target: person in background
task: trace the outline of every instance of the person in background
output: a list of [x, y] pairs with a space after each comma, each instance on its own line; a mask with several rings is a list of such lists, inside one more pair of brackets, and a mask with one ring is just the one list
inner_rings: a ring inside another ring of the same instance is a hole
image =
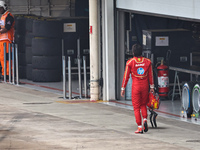
[[[147, 105], [149, 98], [149, 91], [154, 93], [154, 84], [152, 66], [150, 59], [148, 59], [144, 57], [142, 57], [142, 47], [138, 44], [136, 44], [132, 46], [133, 58], [127, 61], [123, 79], [121, 90], [121, 96], [124, 97], [126, 85], [127, 85], [129, 79], [129, 75], [131, 74], [132, 80], [132, 103], [134, 111], [136, 122], [138, 126], [137, 130], [134, 132], [140, 134], [148, 131], [147, 118]], [[143, 127], [142, 125], [142, 121], [141, 114], [143, 118]], [[150, 86], [150, 91], [149, 90], [149, 84]]]
[[0, 23], [0, 60], [2, 68], [2, 75], [4, 75], [4, 43], [6, 43], [6, 57], [5, 59], [7, 60], [6, 65], [7, 66], [6, 71], [6, 75], [9, 75], [8, 60], [8, 53], [9, 43], [12, 43], [14, 40], [14, 25], [15, 23], [13, 15], [8, 11], [8, 8], [5, 2], [4, 1], [0, 1], [0, 12], [1, 16]]

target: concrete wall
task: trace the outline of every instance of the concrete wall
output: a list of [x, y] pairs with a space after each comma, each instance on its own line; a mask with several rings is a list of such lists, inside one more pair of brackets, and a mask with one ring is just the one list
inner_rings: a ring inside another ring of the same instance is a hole
[[199, 20], [200, 18], [200, 1], [198, 0], [176, 0], [178, 1], [172, 0], [164, 0], [166, 1], [160, 0], [115, 0], [117, 1], [116, 4], [117, 8], [123, 9], [136, 11], [145, 13], [150, 14], [157, 14], [165, 16], [169, 16], [173, 17], [186, 19], [193, 20]]
[[75, 14], [75, 0], [5, 0], [9, 7], [9, 10], [14, 14], [33, 14], [48, 17], [67, 17], [74, 16]]

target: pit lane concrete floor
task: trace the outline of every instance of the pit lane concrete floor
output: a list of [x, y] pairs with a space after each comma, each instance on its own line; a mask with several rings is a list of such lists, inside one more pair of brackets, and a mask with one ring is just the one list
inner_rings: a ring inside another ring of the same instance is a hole
[[31, 88], [29, 87], [12, 85], [4, 83], [0, 83], [0, 135], [0, 149], [3, 150], [11, 149], [32, 150], [68, 150], [118, 150], [143, 149], [154, 150], [158, 149], [167, 150], [196, 150], [200, 148], [200, 125], [165, 117], [159, 115], [157, 119], [158, 128], [149, 127], [149, 131], [141, 136], [134, 133], [137, 127], [135, 121], [134, 115], [132, 110], [110, 105], [105, 105], [107, 102], [92, 103], [87, 100], [63, 100], [58, 93], [49, 92]]
[[[156, 110], [160, 117], [161, 116], [166, 118], [170, 118], [182, 121], [200, 125], [200, 118], [196, 120], [189, 118], [185, 118], [181, 117], [182, 113], [181, 104], [181, 100], [179, 99], [177, 100], [172, 101], [170, 100], [162, 100], [161, 103], [159, 110]], [[26, 87], [38, 90], [56, 93], [60, 95], [59, 98], [62, 99], [63, 99], [63, 82], [33, 82], [29, 80], [24, 79], [19, 81], [21, 81], [21, 84], [19, 85]], [[133, 110], [132, 103], [130, 100], [123, 101], [121, 100], [119, 101], [117, 101], [103, 102], [103, 104], [119, 107], [131, 110]], [[80, 98], [79, 89], [79, 85], [78, 80], [73, 80], [72, 83], [72, 97]], [[66, 83], [66, 88], [68, 91], [68, 83]], [[82, 93], [84, 93], [84, 88], [83, 91]], [[65, 94], [68, 96], [68, 93]]]

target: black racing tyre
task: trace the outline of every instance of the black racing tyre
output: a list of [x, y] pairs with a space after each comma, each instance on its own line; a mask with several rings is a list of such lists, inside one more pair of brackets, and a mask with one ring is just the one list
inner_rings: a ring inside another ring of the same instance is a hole
[[33, 19], [31, 18], [26, 18], [26, 32], [32, 32], [33, 24]]
[[25, 36], [23, 35], [15, 34], [15, 42], [18, 46], [18, 52], [20, 52], [24, 53], [25, 51]]
[[26, 66], [19, 66], [19, 79], [26, 79]]
[[25, 49], [26, 49], [25, 43], [21, 43], [23, 44], [17, 44], [18, 46], [18, 52], [25, 53]]
[[35, 56], [61, 56], [62, 52], [62, 41], [60, 39], [56, 39], [42, 38], [33, 38], [32, 41], [32, 54]]
[[32, 40], [34, 36], [33, 37], [33, 33], [29, 32], [27, 32], [25, 38], [25, 45], [27, 46], [31, 46], [32, 44]]
[[26, 57], [26, 64], [32, 64], [32, 47], [26, 47], [26, 53], [25, 51]]
[[194, 85], [192, 92], [192, 99], [193, 109], [194, 113], [198, 113], [200, 110], [200, 83], [198, 83]]
[[191, 117], [191, 115], [193, 112], [192, 96], [192, 91], [194, 84], [193, 82], [186, 82], [183, 84], [182, 91], [182, 98], [181, 96], [182, 106], [183, 110], [186, 111], [188, 117]]
[[17, 33], [16, 32], [14, 36], [15, 42], [15, 43], [19, 44], [20, 43], [24, 43], [25, 41], [25, 35], [21, 35]]
[[38, 16], [33, 15], [31, 16], [27, 16], [25, 17], [26, 21], [26, 32], [32, 32], [33, 30], [33, 20], [38, 19]]
[[32, 59], [32, 64], [34, 69], [61, 69], [62, 65], [61, 62], [61, 56], [33, 56]]
[[25, 35], [26, 31], [26, 21], [24, 17], [17, 17], [17, 19], [15, 21], [15, 28], [16, 32], [22, 35]]
[[25, 53], [20, 53], [22, 52], [18, 53], [18, 64], [21, 66], [26, 66], [26, 57]]
[[33, 32], [34, 36], [38, 37], [42, 37], [57, 38], [61, 38], [62, 36], [63, 29], [62, 22], [59, 20], [34, 20], [33, 23]]
[[60, 82], [61, 80], [61, 71], [57, 70], [51, 70], [37, 69], [33, 69], [32, 72], [32, 81], [37, 82]]
[[27, 64], [26, 69], [26, 77], [28, 80], [32, 80], [32, 64]]

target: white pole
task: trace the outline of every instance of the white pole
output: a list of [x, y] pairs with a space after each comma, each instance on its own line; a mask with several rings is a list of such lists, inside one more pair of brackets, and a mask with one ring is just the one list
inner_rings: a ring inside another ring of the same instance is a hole
[[63, 80], [63, 99], [66, 99], [66, 60], [64, 54], [62, 57], [62, 66]]
[[98, 34], [98, 0], [89, 0], [89, 16], [90, 34], [90, 100], [93, 101], [99, 100], [99, 63], [99, 55], [98, 57], [99, 52], [98, 47], [99, 49]]
[[[114, 27], [114, 0], [101, 0], [102, 4], [102, 50], [103, 70], [103, 100], [107, 100], [107, 101], [111, 100], [115, 100], [116, 92], [116, 83], [115, 78], [116, 74], [115, 61], [116, 63], [115, 56], [115, 46]], [[122, 21], [124, 20], [121, 20], [118, 22]]]
[[16, 82], [18, 86], [19, 84], [19, 71], [18, 58], [18, 44], [15, 44], [15, 53], [16, 67]]

